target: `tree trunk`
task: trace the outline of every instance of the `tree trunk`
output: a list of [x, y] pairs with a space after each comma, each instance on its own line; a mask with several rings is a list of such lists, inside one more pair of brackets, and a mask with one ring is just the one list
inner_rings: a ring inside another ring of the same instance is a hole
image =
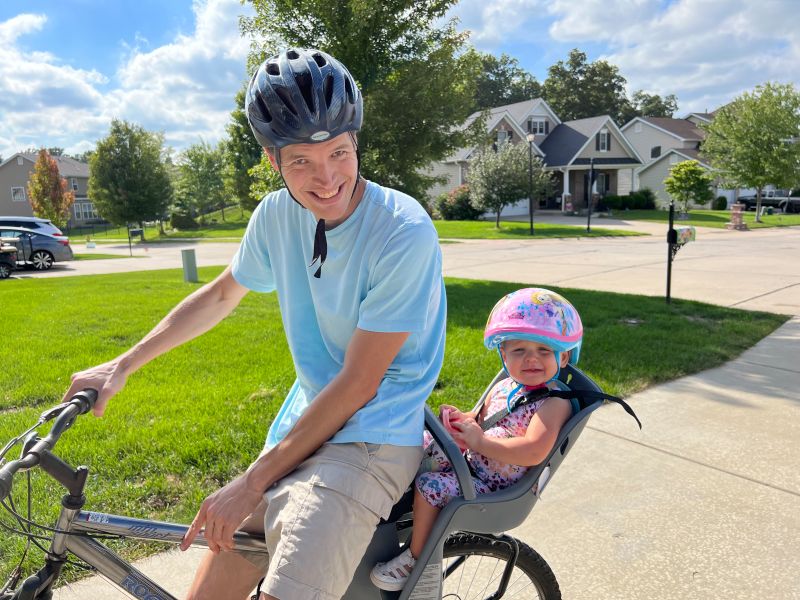
[[762, 188], [758, 187], [756, 191], [757, 192], [756, 199], [756, 211], [755, 222], [760, 223], [762, 222], [760, 216], [761, 210]]
[[221, 205], [221, 217], [223, 222], [225, 222], [225, 215], [224, 211], [225, 205], [224, 201]]
[[144, 222], [138, 222], [139, 227], [141, 231], [140, 239], [143, 243], [145, 240], [145, 231]]
[[496, 214], [496, 228], [499, 229], [500, 227], [500, 215], [501, 209], [498, 209], [498, 210]]

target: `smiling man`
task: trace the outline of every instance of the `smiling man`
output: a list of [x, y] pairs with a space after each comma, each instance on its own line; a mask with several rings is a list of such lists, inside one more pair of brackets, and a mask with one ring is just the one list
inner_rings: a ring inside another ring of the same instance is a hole
[[[189, 296], [131, 350], [107, 363], [75, 375], [66, 397], [87, 386], [100, 391], [95, 413], [102, 414], [110, 397], [121, 389], [130, 374], [160, 354], [205, 332], [229, 314], [248, 291], [276, 292], [297, 377], [268, 431], [264, 450], [246, 472], [204, 500], [181, 547], [187, 548], [203, 527], [210, 547], [188, 595], [190, 599], [243, 600], [262, 577], [262, 599], [339, 599], [346, 590], [381, 517], [386, 517], [412, 481], [420, 460], [425, 402], [438, 376], [444, 353], [446, 304], [437, 234], [428, 216], [415, 199], [361, 178], [357, 134], [362, 122], [363, 101], [357, 85], [343, 64], [317, 50], [291, 49], [263, 63], [250, 80], [245, 106], [253, 132], [287, 187], [266, 196], [253, 213], [239, 249], [230, 266], [216, 279]], [[237, 528], [266, 535], [270, 561], [259, 562], [233, 551], [232, 536]], [[255, 360], [243, 368], [259, 368]]]

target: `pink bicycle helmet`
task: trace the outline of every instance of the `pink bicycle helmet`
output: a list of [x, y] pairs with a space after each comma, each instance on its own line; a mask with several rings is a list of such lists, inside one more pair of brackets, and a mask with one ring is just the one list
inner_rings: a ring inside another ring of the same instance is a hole
[[571, 352], [569, 364], [578, 364], [582, 341], [583, 329], [579, 314], [570, 302], [555, 292], [542, 288], [524, 288], [507, 295], [497, 302], [490, 314], [485, 328], [484, 343], [488, 349], [497, 349], [502, 342], [512, 339], [532, 340], [547, 345], [557, 352]]

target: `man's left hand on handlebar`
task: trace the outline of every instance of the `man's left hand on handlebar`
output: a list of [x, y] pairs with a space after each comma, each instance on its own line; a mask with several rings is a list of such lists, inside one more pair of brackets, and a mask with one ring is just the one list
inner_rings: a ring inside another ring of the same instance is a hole
[[206, 498], [186, 534], [180, 546], [181, 550], [187, 550], [199, 532], [205, 526], [204, 535], [212, 552], [218, 553], [222, 550], [230, 551], [234, 549], [233, 535], [244, 520], [255, 510], [262, 498], [263, 492], [247, 487], [247, 474], [235, 479], [219, 490]]

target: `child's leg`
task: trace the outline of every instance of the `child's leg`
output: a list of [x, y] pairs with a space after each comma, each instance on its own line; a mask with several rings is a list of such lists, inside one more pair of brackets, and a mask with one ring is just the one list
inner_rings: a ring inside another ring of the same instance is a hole
[[411, 553], [414, 558], [418, 558], [429, 536], [440, 509], [430, 504], [421, 493], [419, 489], [415, 488], [413, 511], [413, 529], [410, 547]]

